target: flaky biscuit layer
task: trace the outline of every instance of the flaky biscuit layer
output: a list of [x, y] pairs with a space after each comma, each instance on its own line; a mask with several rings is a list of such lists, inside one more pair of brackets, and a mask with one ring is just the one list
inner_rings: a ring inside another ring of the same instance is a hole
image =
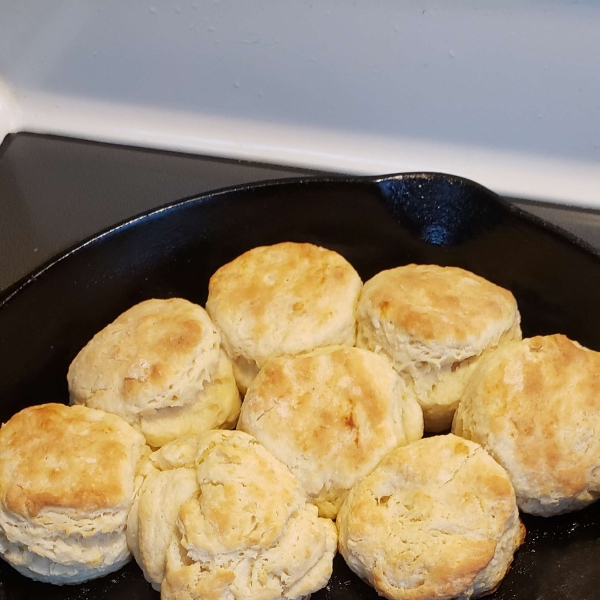
[[133, 306], [101, 331], [79, 352], [69, 368], [68, 380], [72, 403], [82, 404], [116, 414], [128, 420], [142, 411], [191, 404], [205, 384], [210, 381], [219, 361], [220, 335], [203, 308], [179, 297], [166, 300], [152, 299]]
[[379, 594], [393, 600], [466, 599], [492, 592], [506, 573], [515, 551], [523, 541], [524, 531], [519, 519], [514, 492], [506, 473], [479, 445], [452, 435], [423, 439], [391, 452], [370, 475], [353, 488], [338, 514], [339, 549], [351, 569], [376, 589]]
[[6, 560], [22, 573], [32, 578], [53, 583], [78, 583], [118, 569], [130, 559], [125, 536], [126, 519], [136, 491], [136, 477], [149, 451], [142, 435], [117, 416], [85, 407], [68, 407], [58, 404], [46, 404], [25, 409], [11, 418], [0, 431], [0, 551]]
[[358, 348], [328, 347], [293, 357], [280, 358], [269, 362], [260, 372], [247, 392], [238, 423], [238, 429], [254, 435], [268, 450], [286, 464], [304, 487], [310, 501], [318, 507], [320, 516], [334, 518], [350, 488], [370, 472], [390, 450], [423, 437], [422, 411], [414, 397], [409, 393], [387, 358]]
[[155, 448], [160, 447], [173, 440], [194, 433], [199, 434], [212, 429], [230, 429], [235, 427], [241, 407], [241, 401], [234, 375], [231, 362], [223, 350], [221, 350], [218, 363], [210, 382], [206, 383], [193, 402], [180, 407], [170, 407], [154, 410], [149, 410], [141, 412], [133, 423], [145, 436], [149, 445]]
[[148, 443], [155, 449], [181, 436], [217, 428], [235, 427], [241, 403], [231, 363], [224, 351], [220, 349], [220, 335], [206, 312], [201, 307], [182, 299], [167, 300], [149, 300], [132, 307], [94, 337], [78, 355], [69, 367], [68, 380], [72, 403], [98, 408], [121, 416], [145, 435]]
[[331, 521], [318, 518], [316, 507], [307, 504], [303, 490], [288, 469], [271, 455], [252, 437], [242, 432], [212, 431], [199, 436], [188, 436], [167, 444], [151, 456], [151, 464], [130, 515], [128, 533], [132, 550], [146, 577], [161, 593], [162, 598], [248, 598], [255, 599], [297, 598], [307, 595], [325, 585], [330, 576], [337, 542], [337, 533]]
[[222, 333], [224, 347], [234, 363], [234, 368], [241, 390], [245, 391], [259, 369], [270, 359], [285, 355], [293, 355], [327, 345], [354, 345], [356, 333], [355, 310], [362, 283], [354, 268], [338, 253], [312, 244], [287, 242], [252, 249], [219, 269], [210, 279], [207, 310]]
[[474, 274], [459, 268], [412, 264], [381, 272], [365, 283], [357, 309], [358, 332], [357, 346], [388, 355], [397, 371], [414, 390], [423, 409], [426, 431], [438, 432], [448, 429], [464, 388], [479, 357], [505, 341], [521, 338], [520, 316], [515, 299], [510, 292]]
[[585, 348], [561, 335], [535, 337], [505, 345], [485, 359], [475, 371], [454, 419], [453, 432], [482, 444], [507, 471], [515, 488], [519, 506], [524, 512], [545, 516], [576, 510], [596, 500], [600, 494], [600, 353]]

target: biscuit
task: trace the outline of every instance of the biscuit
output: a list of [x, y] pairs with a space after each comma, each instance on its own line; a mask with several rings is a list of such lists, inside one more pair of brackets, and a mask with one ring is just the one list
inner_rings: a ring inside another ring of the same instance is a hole
[[173, 441], [151, 455], [151, 465], [130, 515], [128, 533], [132, 550], [146, 577], [156, 589], [160, 589], [163, 600], [188, 598], [291, 599], [306, 596], [326, 584], [332, 572], [332, 563], [337, 544], [337, 530], [330, 520], [319, 518], [315, 507], [307, 503], [303, 489], [287, 468], [249, 435], [235, 431], [213, 431], [200, 435], [193, 435]]
[[423, 433], [422, 410], [386, 357], [358, 348], [328, 347], [298, 356], [275, 359], [264, 366], [247, 392], [237, 427], [256, 437], [273, 455], [286, 464], [303, 486], [310, 501], [318, 507], [320, 516], [334, 518], [350, 488], [370, 472], [388, 452], [399, 446], [421, 438]]
[[550, 516], [582, 508], [600, 497], [600, 353], [585, 348], [561, 334], [531, 338], [507, 344], [481, 362], [474, 374], [454, 419], [453, 432], [481, 444], [507, 471], [515, 488], [519, 507], [525, 512], [543, 516]]
[[450, 428], [453, 415], [477, 360], [481, 355], [508, 340], [521, 339], [520, 316], [515, 299], [510, 292], [474, 274], [459, 268], [412, 264], [381, 272], [365, 283], [357, 311], [358, 330], [356, 346], [385, 354], [392, 360], [396, 370], [414, 390], [423, 409], [426, 431], [439, 432]]
[[351, 490], [338, 515], [339, 549], [350, 568], [358, 575], [373, 586], [380, 595], [392, 600], [467, 599], [484, 595], [494, 591], [508, 570], [514, 553], [524, 539], [524, 529], [520, 522], [514, 491], [506, 473], [479, 445], [449, 434], [425, 439], [397, 449], [388, 455], [372, 473]]
[[149, 300], [136, 305], [125, 312], [96, 335], [79, 353], [70, 365], [67, 377], [72, 404], [81, 404], [119, 415], [144, 433], [150, 446], [158, 447], [182, 435], [218, 428], [229, 428], [235, 425], [241, 404], [229, 359], [220, 349], [220, 334], [203, 308], [183, 299], [175, 298], [167, 300]]
[[139, 414], [139, 429], [145, 436], [149, 445], [158, 448], [179, 437], [194, 433], [201, 433], [213, 429], [232, 429], [236, 425], [241, 403], [240, 396], [234, 376], [231, 361], [222, 349], [218, 364], [210, 382], [205, 385], [202, 391], [194, 402], [180, 407], [168, 407], [161, 409], [144, 411]]
[[36, 580], [57, 584], [73, 584], [96, 578], [117, 570], [131, 559], [125, 536], [126, 520], [134, 498], [137, 475], [150, 452], [142, 435], [119, 417], [97, 410], [80, 406], [70, 407], [59, 404], [46, 404], [25, 409], [12, 417], [0, 430], [0, 553], [19, 573]]
[[352, 266], [338, 253], [311, 244], [286, 242], [274, 245], [254, 248], [217, 270], [210, 280], [206, 309], [221, 332], [223, 345], [234, 364], [234, 372], [241, 391], [245, 392], [258, 371], [270, 359], [285, 355], [293, 355], [330, 345], [354, 346], [356, 333], [355, 310], [362, 285], [361, 279]]

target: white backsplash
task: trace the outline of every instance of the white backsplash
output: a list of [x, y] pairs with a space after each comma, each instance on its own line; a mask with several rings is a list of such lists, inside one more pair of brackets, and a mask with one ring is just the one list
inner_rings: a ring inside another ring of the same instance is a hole
[[385, 173], [414, 170], [444, 171], [466, 176], [506, 195], [600, 208], [600, 3], [530, 0], [458, 1], [292, 0], [102, 1], [54, 0], [50, 2], [0, 0], [0, 117], [0, 137], [14, 131], [32, 131], [354, 173]]

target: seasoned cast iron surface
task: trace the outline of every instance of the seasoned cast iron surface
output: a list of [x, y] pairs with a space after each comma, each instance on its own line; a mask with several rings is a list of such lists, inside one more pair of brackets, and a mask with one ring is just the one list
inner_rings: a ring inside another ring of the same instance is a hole
[[[593, 252], [499, 200], [494, 194], [471, 182], [438, 174], [410, 174], [380, 179], [308, 180], [244, 187], [189, 200], [155, 212], [117, 228], [77, 248], [7, 291], [0, 301], [0, 419], [4, 422], [25, 406], [47, 402], [67, 402], [66, 374], [69, 363], [84, 344], [98, 331], [128, 307], [147, 298], [180, 296], [205, 305], [208, 279], [218, 267], [254, 246], [286, 241], [308, 241], [339, 251], [356, 267], [364, 282], [379, 271], [411, 262], [461, 266], [513, 291], [520, 306], [524, 336], [561, 332], [595, 350], [600, 350], [600, 259]], [[597, 600], [600, 596], [600, 505], [595, 505], [583, 511], [549, 519], [523, 517], [528, 533], [525, 545], [519, 550], [509, 574], [491, 600]], [[56, 587], [29, 581], [0, 560], [0, 600], [63, 599], [100, 599], [129, 600], [158, 598], [133, 563], [115, 574], [80, 586]], [[352, 575], [338, 555], [329, 586], [313, 596], [314, 600], [376, 598], [375, 591]]]

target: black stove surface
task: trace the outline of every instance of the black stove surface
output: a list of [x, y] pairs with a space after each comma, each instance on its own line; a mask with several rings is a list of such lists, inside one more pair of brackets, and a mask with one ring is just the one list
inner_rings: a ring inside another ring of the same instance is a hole
[[[37, 134], [21, 133], [6, 137], [0, 149], [0, 290], [9, 286], [62, 251], [103, 230], [140, 213], [176, 200], [220, 188], [257, 181], [324, 173], [301, 169], [99, 143]], [[600, 249], [600, 212], [515, 200], [510, 201], [574, 233]]]

